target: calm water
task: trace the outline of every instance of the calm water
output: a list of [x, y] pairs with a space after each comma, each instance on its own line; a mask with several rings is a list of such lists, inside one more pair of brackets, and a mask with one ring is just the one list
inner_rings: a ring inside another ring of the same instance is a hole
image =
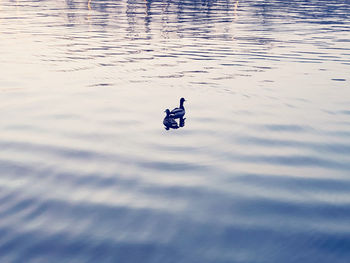
[[[11, 263], [113, 262], [178, 263], [269, 263], [273, 262], [348, 263], [350, 255], [350, 0], [313, 1], [193, 0], [90, 0], [25, 0], [0, 0], [0, 262]], [[177, 107], [180, 97], [185, 97], [186, 117], [185, 126], [176, 130], [165, 130], [162, 123], [165, 109]]]

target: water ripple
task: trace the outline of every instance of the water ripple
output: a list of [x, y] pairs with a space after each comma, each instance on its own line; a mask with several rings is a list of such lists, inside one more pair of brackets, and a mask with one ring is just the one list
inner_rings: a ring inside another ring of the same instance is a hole
[[[273, 262], [344, 263], [349, 258], [350, 150], [349, 99], [349, 40], [345, 37], [350, 28], [350, 5], [348, 1], [297, 1], [179, 0], [166, 1], [150, 0], [124, 0], [14, 1], [2, 0], [0, 4], [0, 30], [2, 37], [0, 44], [1, 85], [0, 108], [0, 262], [150, 262], [218, 263], [231, 262]], [[186, 125], [176, 130], [163, 130], [164, 109], [177, 107], [181, 96], [186, 98]]]

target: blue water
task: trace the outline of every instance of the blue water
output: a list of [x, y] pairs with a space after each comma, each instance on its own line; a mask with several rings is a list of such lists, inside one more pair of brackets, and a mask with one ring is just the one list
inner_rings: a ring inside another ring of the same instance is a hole
[[[113, 262], [176, 263], [293, 263], [347, 263], [350, 259], [350, 28], [350, 0], [315, 1], [189, 0], [118, 0], [64, 1], [0, 0], [0, 262], [11, 263]], [[186, 118], [184, 128], [166, 130], [163, 125], [164, 109], [178, 107], [181, 96], [185, 98]]]

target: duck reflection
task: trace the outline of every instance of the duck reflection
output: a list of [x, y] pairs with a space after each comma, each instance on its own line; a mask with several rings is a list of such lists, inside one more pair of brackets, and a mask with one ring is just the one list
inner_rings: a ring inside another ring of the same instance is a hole
[[185, 126], [185, 122], [186, 118], [181, 117], [179, 120], [179, 127], [184, 127]]

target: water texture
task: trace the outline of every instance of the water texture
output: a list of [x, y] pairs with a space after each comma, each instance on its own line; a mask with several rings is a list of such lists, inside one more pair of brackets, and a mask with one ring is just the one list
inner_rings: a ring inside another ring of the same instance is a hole
[[[350, 0], [315, 1], [173, 0], [84, 0], [0, 0], [0, 262], [11, 263], [113, 262], [176, 263], [281, 263], [348, 263], [350, 256], [350, 77]], [[180, 97], [185, 97], [186, 118], [184, 127], [168, 130], [163, 128], [164, 109], [178, 107]]]

